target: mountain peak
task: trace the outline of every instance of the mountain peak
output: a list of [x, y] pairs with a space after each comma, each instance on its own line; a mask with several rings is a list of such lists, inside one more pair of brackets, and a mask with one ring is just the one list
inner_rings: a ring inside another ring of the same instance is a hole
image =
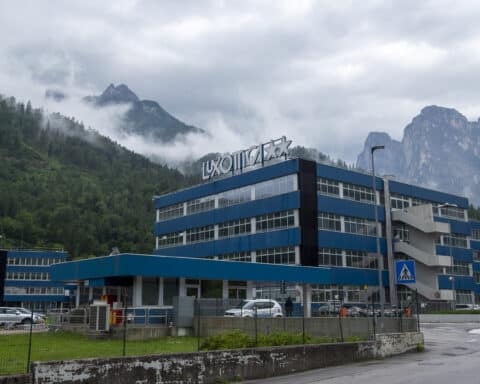
[[110, 84], [105, 90], [98, 98], [96, 101], [96, 105], [118, 104], [131, 103], [139, 101], [139, 97], [124, 84], [120, 84], [116, 88], [114, 84]]

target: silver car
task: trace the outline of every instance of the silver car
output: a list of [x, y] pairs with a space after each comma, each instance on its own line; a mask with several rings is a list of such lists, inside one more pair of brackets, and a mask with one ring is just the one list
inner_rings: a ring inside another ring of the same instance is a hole
[[31, 314], [23, 313], [16, 308], [8, 307], [0, 307], [0, 326], [10, 326], [20, 324], [31, 324]]
[[279, 317], [283, 317], [282, 307], [277, 301], [268, 299], [256, 299], [254, 300], [246, 300], [237, 308], [228, 309], [223, 316], [228, 317], [272, 317], [276, 318]]

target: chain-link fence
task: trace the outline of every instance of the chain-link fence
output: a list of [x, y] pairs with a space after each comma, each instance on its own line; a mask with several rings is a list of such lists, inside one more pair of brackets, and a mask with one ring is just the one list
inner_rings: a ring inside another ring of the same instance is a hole
[[[374, 339], [377, 333], [416, 331], [419, 325], [415, 308], [398, 310], [386, 307], [382, 317], [379, 306], [375, 303], [367, 305], [339, 302], [317, 303], [310, 305], [311, 317], [307, 316], [302, 303], [285, 300], [260, 299], [252, 300], [228, 299], [196, 299], [192, 297], [176, 297], [173, 306], [157, 307], [111, 308], [107, 303], [98, 303], [87, 307], [68, 310], [51, 310], [45, 316], [30, 311], [26, 316], [13, 308], [9, 310], [12, 317], [7, 320], [7, 313], [0, 317], [0, 375], [27, 372], [31, 361], [155, 354], [161, 353], [190, 352], [205, 349], [210, 339], [217, 335], [234, 334], [233, 338], [245, 338], [247, 346], [256, 346], [301, 343], [344, 342]], [[236, 348], [237, 344], [213, 344], [213, 348]]]

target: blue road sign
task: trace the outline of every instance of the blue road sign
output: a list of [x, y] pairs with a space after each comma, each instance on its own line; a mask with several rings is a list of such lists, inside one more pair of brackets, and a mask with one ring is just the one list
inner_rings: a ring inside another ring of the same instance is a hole
[[396, 262], [396, 276], [397, 284], [407, 284], [416, 283], [415, 268], [415, 260], [400, 260]]

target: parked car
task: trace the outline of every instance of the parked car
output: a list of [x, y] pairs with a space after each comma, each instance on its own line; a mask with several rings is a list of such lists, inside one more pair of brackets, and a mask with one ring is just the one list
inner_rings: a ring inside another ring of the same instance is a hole
[[336, 315], [338, 314], [341, 307], [341, 302], [339, 301], [330, 301], [320, 305], [317, 309], [313, 311], [313, 315], [315, 316], [319, 316]]
[[[45, 320], [45, 315], [40, 313], [34, 312], [33, 315], [33, 322], [36, 323], [43, 323]], [[20, 307], [12, 307], [15, 309], [24, 314], [27, 314], [31, 319], [31, 311], [28, 309]]]
[[465, 310], [479, 310], [480, 308], [480, 306], [475, 304], [456, 304], [455, 309], [456, 310], [460, 311]]
[[257, 299], [253, 300], [246, 300], [241, 303], [238, 307], [226, 310], [224, 316], [227, 317], [272, 317], [276, 318], [279, 317], [283, 317], [282, 307], [277, 301], [268, 299]]
[[0, 326], [10, 326], [20, 324], [31, 324], [31, 314], [27, 314], [20, 311], [16, 308], [10, 307], [0, 307]]
[[347, 315], [351, 317], [358, 317], [363, 316], [363, 313], [366, 309], [366, 304], [362, 303], [344, 303], [343, 306], [347, 308]]

